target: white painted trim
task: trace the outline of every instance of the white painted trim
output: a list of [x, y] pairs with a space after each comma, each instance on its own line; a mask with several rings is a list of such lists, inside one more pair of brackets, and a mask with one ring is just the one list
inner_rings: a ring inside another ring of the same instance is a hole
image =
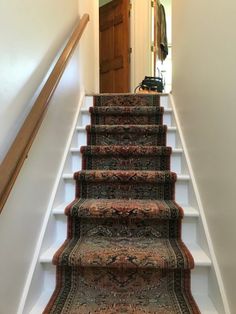
[[214, 268], [219, 286], [219, 288], [221, 295], [225, 312], [226, 314], [230, 314], [230, 310], [228, 302], [226, 295], [224, 286], [222, 278], [216, 257], [213, 246], [206, 218], [199, 191], [197, 185], [190, 159], [181, 126], [173, 96], [171, 93], [169, 96], [170, 99], [171, 107], [173, 110], [174, 115], [176, 122], [177, 127], [182, 145], [188, 168], [194, 191], [198, 205], [199, 209], [200, 216], [202, 220], [203, 225], [207, 241], [207, 243], [209, 247], [210, 257], [212, 261], [213, 268]]
[[66, 146], [60, 165], [59, 170], [57, 174], [52, 193], [48, 205], [45, 216], [40, 234], [38, 239], [33, 258], [29, 271], [25, 285], [23, 291], [18, 309], [16, 314], [22, 314], [24, 309], [27, 298], [32, 280], [34, 272], [40, 257], [40, 252], [48, 223], [50, 215], [52, 211], [55, 198], [59, 183], [61, 178], [68, 153], [69, 152], [72, 139], [77, 122], [81, 107], [85, 96], [85, 92], [81, 92], [79, 100], [78, 105], [71, 128], [71, 130], [67, 142]]

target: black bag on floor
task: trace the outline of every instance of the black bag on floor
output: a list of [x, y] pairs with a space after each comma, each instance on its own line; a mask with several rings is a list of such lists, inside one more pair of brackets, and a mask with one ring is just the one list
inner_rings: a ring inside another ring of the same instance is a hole
[[162, 76], [156, 77], [145, 76], [144, 80], [136, 87], [134, 92], [141, 91], [149, 91], [158, 92], [162, 93], [164, 89], [164, 84]]

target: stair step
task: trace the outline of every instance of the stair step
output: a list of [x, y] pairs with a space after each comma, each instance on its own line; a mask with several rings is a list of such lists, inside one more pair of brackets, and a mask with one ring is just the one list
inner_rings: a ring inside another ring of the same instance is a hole
[[[81, 147], [87, 147], [85, 146], [81, 146], [79, 147], [71, 147], [70, 150], [71, 153], [76, 153], [81, 154]], [[173, 148], [171, 154], [183, 154], [183, 149], [181, 148]], [[148, 146], [147, 147], [148, 149]]]
[[[165, 108], [169, 108], [169, 94], [167, 93], [164, 93], [160, 94], [160, 105], [164, 107]], [[90, 108], [88, 107], [93, 106], [94, 101], [93, 96], [95, 95], [89, 94], [91, 95], [86, 95], [85, 100], [85, 102], [83, 106], [85, 108]], [[112, 95], [111, 93], [110, 95]]]
[[[90, 124], [91, 118], [89, 110], [89, 108], [82, 108], [80, 112], [80, 115], [78, 121], [78, 126], [85, 126], [89, 124]], [[170, 108], [164, 108], [163, 120], [163, 124], [166, 125], [170, 126], [174, 124], [175, 123], [173, 117], [173, 110]], [[143, 123], [141, 124], [145, 124], [147, 123]]]
[[[193, 207], [189, 206], [185, 206], [184, 208], [183, 206], [184, 213], [184, 217], [192, 218], [196, 217], [197, 219], [199, 216], [199, 212]], [[62, 203], [53, 209], [52, 213], [55, 215], [64, 215], [65, 213], [65, 209], [68, 205], [68, 203]]]
[[167, 126], [161, 125], [142, 125], [135, 124], [131, 125], [90, 125], [86, 126], [87, 134], [87, 145], [129, 145], [133, 146], [137, 145], [150, 146], [166, 146], [166, 140]]
[[81, 198], [101, 198], [110, 199], [119, 198], [126, 199], [162, 199], [173, 200], [174, 196], [176, 177], [175, 173], [168, 171], [145, 171], [131, 170], [127, 171], [119, 170], [84, 170], [74, 173], [76, 183], [76, 197]]
[[98, 95], [94, 95], [93, 100], [94, 106], [124, 106], [154, 106], [160, 106], [160, 95], [154, 94], [153, 95], [149, 94], [106, 94], [100, 95], [102, 94]]
[[[176, 201], [182, 206], [187, 206], [189, 203], [189, 188], [190, 176], [188, 175], [179, 175], [178, 173], [177, 177], [177, 181], [175, 186], [176, 196]], [[65, 185], [65, 202], [66, 202], [70, 203], [75, 197], [75, 180], [72, 178], [74, 177], [73, 173], [64, 173], [62, 177], [64, 179]], [[171, 196], [166, 198], [171, 199]], [[103, 198], [109, 198], [104, 196], [103, 196]], [[135, 198], [139, 198], [137, 197], [132, 197]]]
[[[212, 302], [208, 296], [207, 296], [195, 294], [193, 295], [196, 301], [202, 314], [219, 314], [216, 310]], [[44, 290], [44, 291], [40, 296], [36, 303], [29, 313], [30, 314], [37, 314], [42, 313], [45, 307], [48, 302], [53, 290]]]
[[170, 163], [171, 147], [161, 146], [118, 146], [106, 146], [82, 146], [81, 150], [83, 158], [83, 169], [90, 170], [98, 170], [102, 169], [107, 170], [170, 170]]
[[[184, 208], [183, 206], [184, 214], [183, 222], [182, 227], [182, 237], [183, 241], [196, 243], [197, 241], [197, 234], [198, 220], [199, 214], [197, 210], [189, 206], [185, 206]], [[64, 214], [66, 206], [68, 208], [69, 203], [62, 203], [61, 205], [55, 208], [54, 207], [53, 213], [55, 218], [56, 224], [56, 230], [57, 238], [62, 241], [66, 238], [67, 228], [67, 216]]]
[[[89, 114], [89, 110], [91, 107], [90, 105], [88, 108], [82, 107], [80, 111], [81, 113], [85, 114]], [[171, 108], [164, 108], [164, 113], [173, 113], [173, 109]]]
[[142, 219], [177, 220], [181, 219], [183, 216], [183, 212], [182, 208], [173, 201], [163, 200], [164, 201], [156, 200], [140, 200], [108, 199], [77, 199], [71, 205], [67, 207], [66, 214], [70, 216], [84, 218], [97, 218], [101, 219], [106, 218], [118, 219], [123, 218], [133, 219], [137, 218]]
[[[179, 174], [178, 176], [177, 174], [177, 181], [188, 181], [190, 180], [190, 176], [188, 175], [183, 175]], [[74, 179], [74, 174], [72, 173], [64, 173], [62, 177], [63, 177], [64, 180], [70, 180]]]
[[[177, 128], [174, 126], [168, 126], [166, 136], [166, 144], [167, 146], [171, 146], [174, 150], [174, 148], [179, 148], [180, 143], [179, 138], [177, 135]], [[77, 145], [79, 146], [83, 146], [87, 145], [87, 135], [86, 126], [77, 126], [76, 129], [78, 136], [77, 141]]]
[[163, 118], [164, 108], [155, 106], [131, 106], [133, 107], [119, 106], [98, 107], [90, 107], [89, 111], [91, 115], [91, 123], [94, 125], [114, 125], [118, 124], [127, 125], [161, 125], [163, 122]]
[[112, 237], [94, 234], [96, 235], [86, 236], [77, 239], [75, 238], [66, 241], [61, 249], [54, 255], [53, 260], [54, 264], [62, 266], [94, 267], [124, 269], [136, 268], [143, 269], [192, 269], [194, 265], [193, 259], [180, 239], [173, 239], [159, 238], [156, 234], [149, 238], [144, 235], [137, 237]]
[[[178, 174], [180, 174], [186, 172], [186, 168], [184, 166], [183, 155], [183, 151], [180, 147], [179, 149], [172, 149], [172, 152], [170, 156], [170, 169]], [[67, 169], [65, 170], [74, 172], [75, 171], [81, 170], [82, 162], [82, 155], [80, 151], [80, 150], [82, 146], [80, 147], [73, 147], [70, 149], [70, 153], [71, 153], [68, 160]], [[148, 169], [152, 170], [153, 166], [153, 161], [151, 164], [149, 163], [144, 170]], [[123, 160], [126, 162], [123, 167], [129, 167], [125, 164], [127, 164], [127, 160]], [[116, 164], [116, 160], [112, 161], [113, 166], [114, 165]], [[168, 161], [168, 165], [169, 165], [169, 161], [167, 156], [165, 157]], [[149, 158], [144, 156], [143, 156], [140, 158]], [[101, 158], [109, 158], [104, 155], [105, 156]], [[160, 158], [158, 155], [154, 158]], [[99, 167], [100, 162], [99, 162], [97, 167]], [[134, 157], [135, 159], [136, 155], [135, 153]], [[92, 158], [98, 158], [96, 156]], [[130, 160], [130, 158], [124, 157]], [[144, 159], [144, 165], [146, 164]]]
[[[172, 132], [176, 132], [177, 131], [177, 127], [175, 126], [168, 126], [167, 131]], [[86, 126], [77, 126], [76, 129], [78, 131], [86, 131]]]
[[82, 146], [81, 148], [81, 152], [82, 152], [84, 156], [98, 156], [116, 156], [120, 157], [121, 156], [125, 156], [126, 158], [130, 156], [137, 156], [135, 157], [144, 156], [153, 156], [151, 157], [160, 156], [170, 156], [171, 152], [171, 147], [161, 146], [146, 146], [148, 147], [140, 146]]
[[[187, 243], [186, 245], [192, 255], [194, 260], [195, 266], [202, 267], [210, 267], [211, 265], [211, 261], [207, 255], [198, 244], [192, 243]], [[40, 258], [40, 262], [43, 263], [52, 263], [52, 261], [53, 257], [57, 250], [61, 247], [62, 243], [63, 242], [59, 243], [55, 243], [49, 248], [46, 251], [41, 254]]]

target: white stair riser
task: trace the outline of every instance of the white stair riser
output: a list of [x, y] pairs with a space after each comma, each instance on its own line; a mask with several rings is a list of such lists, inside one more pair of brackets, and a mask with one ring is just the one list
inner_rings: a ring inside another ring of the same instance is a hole
[[[160, 101], [160, 105], [164, 107], [165, 108], [169, 108], [169, 96], [167, 95], [163, 95], [162, 97], [161, 95]], [[87, 109], [92, 106], [93, 106], [93, 96], [86, 96], [84, 104], [82, 108], [86, 108]]]
[[182, 164], [182, 153], [172, 153], [171, 158], [171, 171], [172, 171], [178, 174], [184, 174]]
[[[171, 146], [173, 148], [178, 148], [179, 142], [177, 137], [176, 130], [168, 130], [167, 133], [167, 140], [166, 142], [167, 146]], [[86, 146], [87, 144], [87, 139], [86, 130], [84, 129], [79, 129], [81, 130], [77, 130], [77, 141], [76, 146]]]
[[173, 121], [173, 117], [172, 112], [164, 112], [163, 119], [163, 124], [168, 126], [172, 126], [174, 125]]
[[167, 133], [166, 141], [166, 145], [172, 147], [172, 149], [177, 148], [178, 148], [178, 142], [177, 135], [175, 129], [174, 131], [172, 130], [168, 130]]
[[191, 290], [193, 294], [204, 295], [208, 295], [209, 291], [209, 273], [210, 267], [204, 266], [195, 266], [195, 267], [191, 272]]
[[[187, 180], [177, 180], [175, 187], [175, 193], [176, 197], [175, 197], [177, 202], [181, 205], [189, 205], [189, 181]], [[75, 181], [72, 179], [65, 178], [64, 180], [65, 184], [65, 202], [68, 203], [72, 201], [75, 197]]]
[[[78, 120], [78, 125], [81, 126], [85, 126], [91, 124], [90, 115], [89, 111], [82, 111]], [[172, 120], [172, 112], [164, 112], [163, 119], [163, 124], [168, 126], [172, 126], [173, 125]]]
[[160, 105], [166, 109], [170, 108], [169, 103], [169, 96], [164, 95], [166, 96], [161, 96], [160, 101]]
[[[192, 293], [197, 294], [207, 295], [208, 293], [208, 283], [209, 267], [205, 266], [196, 266], [191, 272], [191, 285]], [[56, 271], [56, 267], [53, 265], [49, 263], [43, 263], [44, 273], [44, 289], [53, 291], [54, 287], [55, 287]]]
[[[198, 219], [197, 217], [184, 217], [182, 225], [182, 238], [184, 242], [188, 243], [193, 242], [197, 242], [196, 238], [196, 234]], [[57, 240], [61, 241], [61, 242], [65, 240], [67, 232], [67, 219], [66, 215], [62, 214], [58, 214], [56, 215], [55, 216], [56, 224], [55, 226], [57, 234]]]
[[[80, 152], [79, 151], [73, 152], [72, 151], [68, 159], [68, 165], [66, 171], [69, 172], [75, 172], [81, 170], [82, 161], [82, 157]], [[182, 167], [182, 153], [172, 153], [171, 158], [171, 171], [175, 172], [178, 174], [183, 174]]]
[[176, 202], [183, 206], [183, 205], [185, 206], [189, 205], [189, 181], [179, 181], [177, 180], [175, 187], [175, 196]]

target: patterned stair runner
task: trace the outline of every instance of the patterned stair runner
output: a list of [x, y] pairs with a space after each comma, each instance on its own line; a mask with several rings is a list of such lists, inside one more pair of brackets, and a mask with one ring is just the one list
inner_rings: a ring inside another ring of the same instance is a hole
[[194, 265], [193, 258], [181, 239], [181, 225], [184, 211], [175, 201], [175, 184], [177, 177], [170, 169], [171, 148], [166, 146], [166, 135], [167, 127], [162, 125], [164, 111], [160, 104], [160, 97], [156, 95], [102, 95], [94, 97], [94, 106], [90, 108], [91, 118], [91, 125], [87, 127], [87, 146], [81, 147], [82, 159], [82, 170], [74, 174], [76, 185], [76, 199], [64, 209], [68, 219], [68, 228], [67, 239], [54, 256], [53, 262], [57, 267], [57, 278], [55, 290], [44, 312], [58, 314], [121, 313], [189, 314], [199, 314], [200, 312], [192, 296], [190, 289], [190, 272]]

